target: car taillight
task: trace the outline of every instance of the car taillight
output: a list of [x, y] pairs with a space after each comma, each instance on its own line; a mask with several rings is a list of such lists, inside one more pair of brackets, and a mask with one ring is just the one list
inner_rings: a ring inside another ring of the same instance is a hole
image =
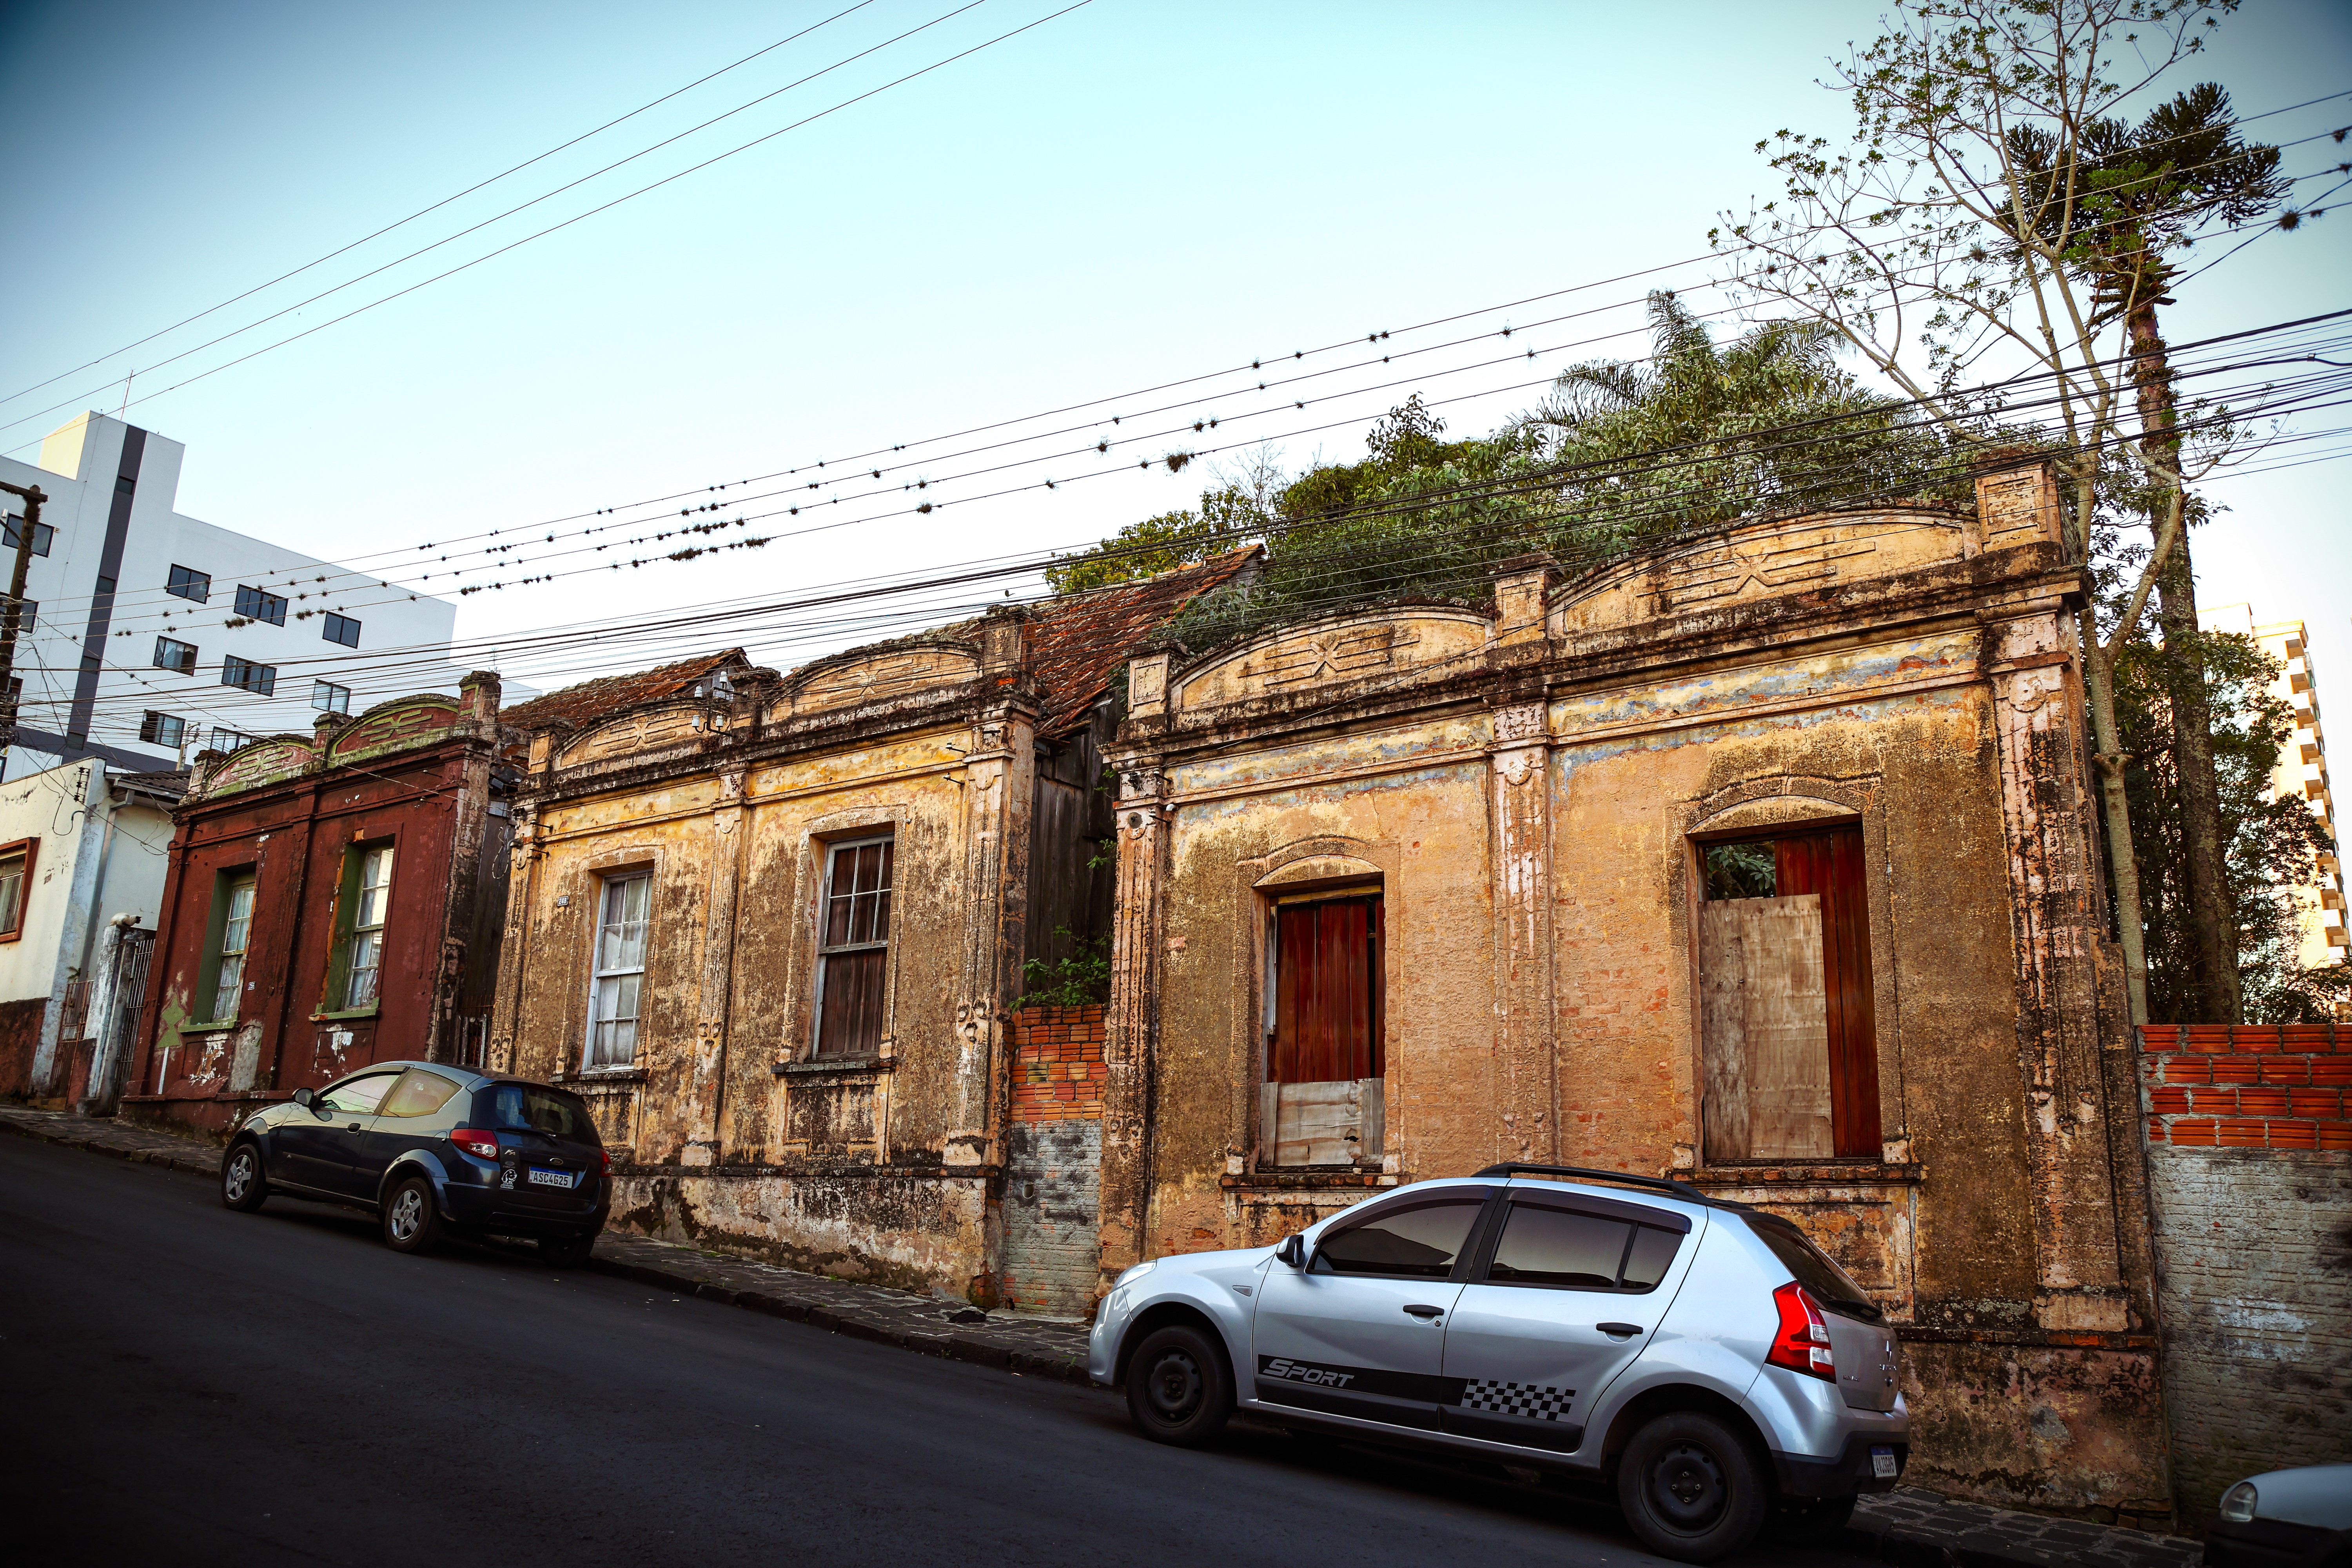
[[609, 1152], [600, 1146], [599, 1152], [601, 1166], [600, 1174], [606, 1177], [610, 1176], [612, 1173], [612, 1163], [609, 1155]]
[[1768, 1363], [1835, 1383], [1837, 1375], [1828, 1331], [1821, 1310], [1801, 1285], [1792, 1280], [1772, 1292], [1779, 1317], [1778, 1330], [1767, 1358]]
[[464, 1152], [487, 1160], [496, 1160], [499, 1154], [499, 1146], [495, 1131], [460, 1127], [448, 1136]]

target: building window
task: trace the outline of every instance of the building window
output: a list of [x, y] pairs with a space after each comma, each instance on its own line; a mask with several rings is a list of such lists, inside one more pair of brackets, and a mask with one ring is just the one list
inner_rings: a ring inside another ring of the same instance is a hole
[[340, 998], [333, 1005], [345, 1009], [364, 1007], [377, 1000], [394, 857], [392, 844], [356, 847], [347, 854], [343, 907], [350, 911], [341, 952]]
[[152, 662], [155, 667], [181, 674], [193, 674], [196, 665], [198, 651], [195, 646], [169, 637], [158, 636], [156, 642]]
[[[18, 619], [20, 627], [30, 628], [38, 618], [39, 602], [28, 599], [17, 600]], [[5, 595], [0, 594], [0, 604], [5, 604]]]
[[221, 684], [265, 695], [274, 695], [276, 668], [229, 655], [224, 661]]
[[281, 626], [285, 624], [287, 602], [283, 597], [255, 587], [240, 584], [236, 590], [235, 613], [239, 616]]
[[1384, 1100], [1384, 921], [1381, 897], [1361, 895], [1277, 903], [1268, 919], [1265, 1028], [1267, 1069], [1261, 1091], [1261, 1143], [1277, 1167], [1349, 1163], [1381, 1153]]
[[167, 582], [167, 594], [199, 603], [208, 602], [211, 580], [209, 574], [176, 563], [170, 566]]
[[[34, 528], [32, 554], [46, 557], [51, 555], [55, 529], [47, 523], [37, 523]], [[5, 536], [0, 536], [0, 543], [4, 543], [6, 550], [13, 552], [19, 547], [21, 517], [11, 514], [5, 521]]]
[[184, 734], [184, 721], [180, 717], [154, 710], [145, 710], [139, 733], [141, 741], [174, 749], [180, 745]]
[[1855, 826], [1699, 846], [1706, 895], [1700, 910], [1700, 1014], [1705, 1079], [1703, 1121], [1706, 1153], [1710, 1163], [1881, 1157], [1874, 1007], [1862, 834]]
[[824, 1057], [869, 1057], [877, 1055], [883, 1037], [894, 862], [894, 839], [887, 837], [830, 846], [819, 942], [818, 1020], [814, 1053]]
[[256, 892], [256, 874], [248, 871], [224, 874], [215, 889], [215, 917], [219, 934], [215, 949], [211, 1019], [215, 1022], [231, 1022], [239, 1016]]
[[216, 725], [212, 732], [212, 749], [226, 753], [235, 752], [257, 742], [257, 737]]
[[642, 1001], [651, 880], [648, 873], [607, 878], [604, 882], [595, 942], [590, 1033], [583, 1065], [588, 1068], [628, 1065], [635, 1060]]
[[27, 894], [38, 841], [35, 838], [26, 838], [0, 847], [0, 942], [16, 941], [22, 933]]
[[323, 638], [352, 648], [360, 646], [361, 623], [357, 619], [329, 611], [324, 616]]
[[351, 691], [350, 688], [317, 679], [312, 685], [311, 706], [315, 709], [339, 714], [348, 714]]

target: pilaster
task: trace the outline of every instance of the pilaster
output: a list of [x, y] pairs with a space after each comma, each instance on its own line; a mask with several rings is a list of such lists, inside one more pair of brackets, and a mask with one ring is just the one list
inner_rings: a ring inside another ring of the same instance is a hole
[[1025, 942], [1030, 819], [1034, 790], [1034, 712], [1017, 701], [978, 722], [965, 763], [966, 812], [963, 940], [958, 984], [955, 1083], [944, 1161], [950, 1166], [990, 1164], [997, 1161], [1012, 1005], [1018, 994]]
[[1497, 1149], [1504, 1159], [1554, 1163], [1559, 1154], [1558, 1061], [1554, 1029], [1551, 835], [1545, 704], [1538, 700], [1496, 710], [1490, 781], [1493, 837], [1494, 1007], [1503, 1087]]
[[719, 774], [720, 802], [712, 809], [709, 883], [706, 899], [702, 973], [698, 990], [698, 1025], [679, 1110], [686, 1134], [679, 1163], [691, 1167], [716, 1164], [719, 1159], [719, 1119], [724, 1086], [738, 902], [749, 816], [744, 795], [746, 773], [739, 770]]
[[1151, 1082], [1162, 928], [1162, 896], [1166, 868], [1166, 778], [1156, 766], [1120, 766], [1117, 815], [1118, 889], [1114, 903], [1109, 1001], [1106, 1016], [1105, 1058], [1107, 1071], [1101, 1138], [1099, 1291], [1106, 1291], [1122, 1271], [1143, 1258], [1146, 1247]]

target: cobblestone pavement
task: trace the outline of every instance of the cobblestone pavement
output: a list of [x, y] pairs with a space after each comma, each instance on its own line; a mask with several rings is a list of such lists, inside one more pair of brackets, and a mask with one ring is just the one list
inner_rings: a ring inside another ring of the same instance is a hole
[[[596, 1245], [594, 1262], [603, 1271], [858, 1338], [1014, 1373], [1085, 1384], [1085, 1326], [982, 1312], [961, 1303], [823, 1277], [653, 1238], [608, 1232]], [[1862, 1500], [1837, 1551], [1924, 1568], [2026, 1565], [2030, 1568], [2193, 1568], [2202, 1558], [2196, 1541], [1954, 1500], [1927, 1490], [1908, 1488]], [[214, 1145], [113, 1122], [15, 1106], [0, 1106], [0, 1131], [214, 1178], [220, 1152]]]

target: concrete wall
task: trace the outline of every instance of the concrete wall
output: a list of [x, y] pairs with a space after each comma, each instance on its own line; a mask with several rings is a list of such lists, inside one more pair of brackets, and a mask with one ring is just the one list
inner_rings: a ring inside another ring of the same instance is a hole
[[2344, 1103], [2352, 1094], [2352, 1026], [2149, 1026], [2143, 1040], [2168, 1399], [2181, 1519], [2191, 1527], [2210, 1521], [2221, 1491], [2252, 1473], [2302, 1465], [2352, 1462], [2352, 1125]]

